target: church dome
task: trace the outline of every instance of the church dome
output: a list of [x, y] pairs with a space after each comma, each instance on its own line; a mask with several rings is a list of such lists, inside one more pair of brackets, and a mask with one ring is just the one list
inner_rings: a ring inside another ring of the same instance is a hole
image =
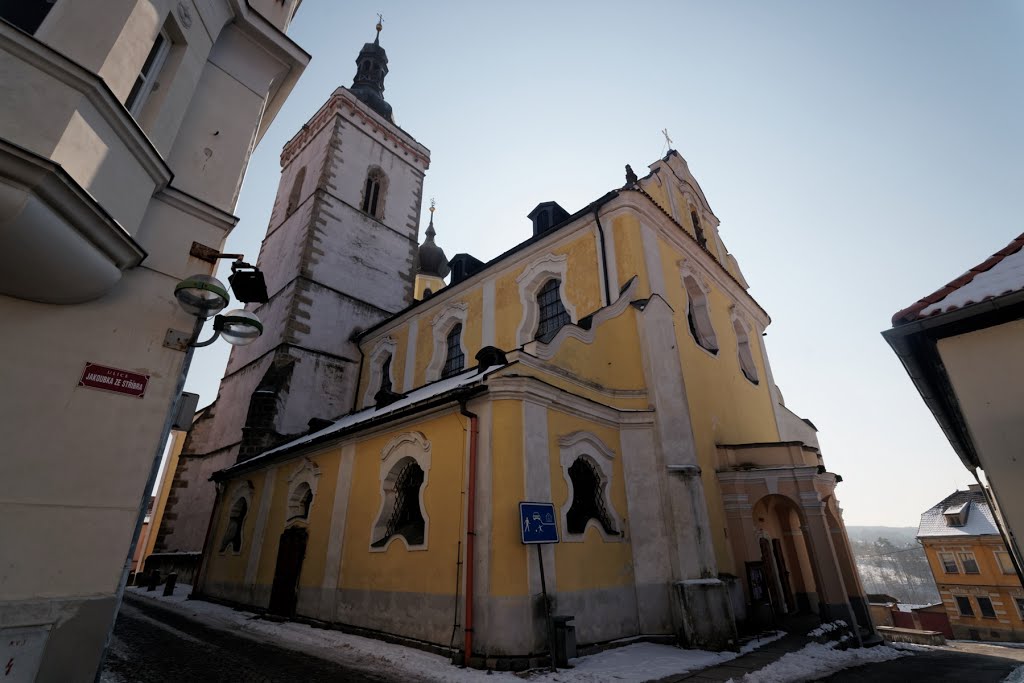
[[373, 43], [365, 43], [356, 60], [357, 71], [350, 90], [357, 98], [393, 124], [392, 106], [384, 100], [384, 80], [388, 72], [388, 59], [384, 48], [380, 46], [379, 41], [380, 23], [377, 27], [378, 34]]
[[423, 244], [419, 246], [416, 259], [416, 273], [419, 274], [444, 278], [450, 273], [449, 262], [442, 248], [436, 245], [435, 238], [436, 233], [433, 226], [433, 207], [431, 207], [431, 219], [426, 232], [426, 238]]

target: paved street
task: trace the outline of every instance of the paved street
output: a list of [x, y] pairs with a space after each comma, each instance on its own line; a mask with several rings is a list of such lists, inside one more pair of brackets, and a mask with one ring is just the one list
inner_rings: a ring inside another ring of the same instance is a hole
[[118, 618], [103, 677], [104, 683], [181, 683], [187, 681], [269, 682], [356, 681], [372, 683], [396, 683], [399, 679], [387, 677], [379, 672], [348, 667], [309, 655], [211, 629], [183, 617], [129, 598], [123, 605]]
[[980, 645], [961, 641], [951, 644], [949, 648], [916, 651], [913, 655], [886, 662], [844, 670], [822, 680], [831, 683], [905, 683], [920, 681], [931, 683], [960, 683], [967, 681], [974, 683], [994, 683], [1003, 681], [1010, 672], [1024, 664], [1024, 650], [1005, 647]]

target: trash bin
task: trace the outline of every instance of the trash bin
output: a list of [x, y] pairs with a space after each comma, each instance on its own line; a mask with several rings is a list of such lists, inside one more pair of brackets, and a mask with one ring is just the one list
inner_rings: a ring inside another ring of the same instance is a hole
[[568, 660], [577, 657], [575, 626], [571, 623], [574, 619], [574, 615], [554, 615], [552, 619], [555, 636], [555, 661], [557, 666], [568, 667]]

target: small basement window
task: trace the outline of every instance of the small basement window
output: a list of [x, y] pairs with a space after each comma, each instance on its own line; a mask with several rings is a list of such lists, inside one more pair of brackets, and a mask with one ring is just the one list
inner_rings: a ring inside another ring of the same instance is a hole
[[966, 616], [971, 617], [975, 616], [969, 597], [963, 596], [955, 596], [956, 601], [959, 613], [962, 616]]
[[385, 481], [385, 500], [391, 511], [382, 535], [370, 545], [375, 548], [384, 547], [393, 536], [402, 536], [409, 546], [423, 545], [425, 533], [425, 520], [420, 505], [420, 490], [424, 482], [424, 471], [413, 458], [404, 458], [395, 465]]
[[566, 515], [567, 532], [573, 534], [584, 534], [588, 522], [592, 519], [596, 520], [607, 534], [617, 534], [618, 532], [605, 506], [605, 489], [607, 485], [597, 467], [585, 455], [576, 459], [568, 470], [573, 490], [572, 504]]

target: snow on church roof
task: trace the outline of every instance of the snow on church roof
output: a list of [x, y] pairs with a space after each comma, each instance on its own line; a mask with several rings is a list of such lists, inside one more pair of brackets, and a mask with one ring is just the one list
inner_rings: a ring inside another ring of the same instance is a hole
[[935, 292], [923, 298], [911, 306], [896, 313], [891, 320], [894, 326], [946, 312], [1024, 289], [1024, 233], [1016, 238], [1006, 247]]
[[[979, 491], [956, 491], [922, 514], [917, 537], [967, 536], [1000, 535], [993, 516], [983, 493]], [[950, 526], [945, 514], [961, 514], [967, 512], [966, 522], [961, 526]]]

